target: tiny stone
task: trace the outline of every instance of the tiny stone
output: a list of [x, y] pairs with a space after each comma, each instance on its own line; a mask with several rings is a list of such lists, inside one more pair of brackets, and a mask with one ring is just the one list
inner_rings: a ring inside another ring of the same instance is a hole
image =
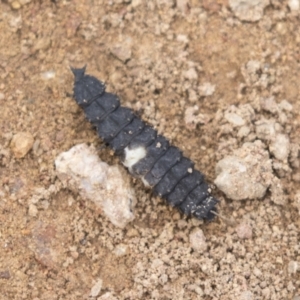
[[100, 292], [102, 287], [102, 283], [103, 283], [101, 279], [99, 279], [94, 285], [91, 290], [90, 295], [92, 297], [96, 297], [98, 296]]
[[198, 229], [196, 230], [190, 234], [190, 237], [189, 237], [192, 248], [197, 252], [201, 253], [205, 251], [207, 248], [206, 238], [205, 237], [202, 230], [200, 229]]
[[54, 72], [56, 71], [51, 70], [49, 71], [48, 71], [41, 73], [41, 75], [42, 79], [47, 80], [55, 78], [56, 73]]
[[120, 245], [117, 245], [113, 251], [113, 252], [115, 255], [121, 257], [119, 256], [123, 256], [126, 255], [127, 251], [127, 247], [128, 249], [127, 245], [123, 244], [118, 244]]
[[239, 298], [241, 300], [252, 300], [254, 299], [253, 294], [251, 291], [246, 291], [242, 292]]
[[250, 134], [251, 130], [249, 126], [242, 126], [239, 130], [237, 134], [238, 137], [241, 138], [246, 137]]
[[239, 238], [242, 239], [251, 239], [252, 237], [252, 229], [250, 225], [246, 223], [243, 223], [239, 224], [236, 228], [236, 232]]
[[237, 114], [235, 113], [225, 113], [225, 115], [224, 116], [226, 120], [230, 123], [235, 126], [241, 126], [245, 125], [245, 120]]
[[270, 97], [261, 99], [261, 103], [262, 109], [271, 113], [274, 114], [278, 111], [278, 106], [275, 100], [274, 96]]
[[209, 117], [200, 113], [198, 113], [199, 109], [199, 108], [196, 104], [195, 106], [189, 107], [185, 110], [185, 113], [184, 118], [185, 124], [188, 129], [193, 130], [196, 128], [197, 124], [205, 124], [209, 121]]
[[34, 204], [31, 204], [30, 203], [28, 212], [31, 217], [36, 217], [38, 213], [38, 209], [37, 208]]
[[22, 6], [31, 2], [33, 0], [19, 0], [19, 1]]
[[132, 7], [134, 7], [134, 8], [139, 6], [142, 2], [142, 0], [132, 0], [131, 3]]
[[288, 264], [288, 272], [290, 275], [294, 274], [298, 271], [299, 267], [299, 263], [296, 261], [290, 261]]
[[265, 7], [269, 5], [270, 1], [268, 0], [229, 0], [229, 5], [232, 10], [237, 18], [244, 21], [255, 22], [259, 20], [263, 17]]
[[2, 100], [6, 97], [5, 96], [4, 94], [0, 92], [0, 100]]
[[286, 100], [282, 100], [278, 105], [280, 109], [284, 110], [289, 112], [293, 110], [293, 105], [289, 102]]
[[16, 10], [21, 8], [21, 3], [20, 5], [19, 1], [12, 1], [14, 2], [10, 2], [12, 3], [10, 4], [13, 9], [17, 9]]
[[272, 142], [269, 147], [270, 147], [270, 152], [278, 159], [283, 161], [287, 160], [290, 150], [290, 143], [289, 138], [287, 135], [283, 134], [277, 134]]
[[299, 0], [289, 0], [288, 3], [288, 5], [291, 11], [298, 11], [300, 7], [300, 5]]
[[191, 68], [187, 71], [186, 71], [184, 75], [186, 79], [191, 80], [196, 80], [198, 79], [198, 75], [195, 69], [193, 68]]
[[187, 36], [187, 35], [180, 34], [178, 35], [177, 36], [177, 40], [178, 42], [187, 43], [189, 42], [189, 40]]
[[110, 49], [110, 50], [112, 54], [120, 60], [125, 63], [126, 62], [131, 59], [131, 55], [132, 55], [131, 49], [128, 45], [124, 44], [119, 44], [114, 46]]
[[11, 149], [14, 154], [16, 158], [22, 158], [29, 152], [33, 145], [34, 141], [34, 139], [31, 133], [25, 132], [21, 132], [14, 135], [11, 142]]
[[203, 83], [203, 84], [199, 86], [199, 92], [201, 96], [209, 96], [213, 95], [214, 91], [215, 93], [215, 87], [217, 87], [209, 82], [207, 82]]
[[176, 5], [179, 10], [183, 13], [186, 13], [188, 9], [189, 1], [187, 0], [176, 0]]

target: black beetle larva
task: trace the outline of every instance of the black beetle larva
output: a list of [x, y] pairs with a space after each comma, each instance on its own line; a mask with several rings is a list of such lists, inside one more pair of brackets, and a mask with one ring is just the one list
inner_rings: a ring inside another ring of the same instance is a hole
[[117, 95], [105, 92], [105, 84], [99, 80], [92, 76], [85, 74], [85, 67], [81, 69], [71, 69], [75, 77], [74, 88], [74, 97], [79, 106], [84, 110], [86, 117], [96, 128], [98, 135], [120, 156], [123, 163], [132, 175], [141, 179], [145, 185], [152, 188], [154, 193], [162, 197], [171, 205], [177, 208], [187, 215], [192, 215], [199, 219], [206, 219], [210, 220], [215, 216], [217, 200], [210, 194], [208, 185], [204, 180], [204, 175], [200, 172], [194, 169], [194, 163], [189, 159], [183, 156], [181, 151], [176, 147], [170, 145], [167, 139], [157, 133], [157, 131], [143, 121], [129, 108], [120, 106], [120, 101]]

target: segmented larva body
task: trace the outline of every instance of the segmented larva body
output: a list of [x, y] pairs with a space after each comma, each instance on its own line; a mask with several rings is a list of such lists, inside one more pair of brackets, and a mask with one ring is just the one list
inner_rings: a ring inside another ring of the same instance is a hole
[[210, 220], [214, 217], [218, 200], [210, 195], [208, 184], [204, 180], [204, 175], [199, 171], [194, 169], [194, 163], [189, 159], [183, 156], [181, 151], [176, 147], [170, 145], [167, 139], [161, 135], [159, 135], [155, 129], [143, 121], [129, 108], [121, 106], [119, 98], [114, 94], [105, 92], [105, 84], [94, 77], [89, 75], [85, 75], [85, 67], [81, 69], [72, 69], [75, 77], [74, 90], [74, 97], [79, 106], [83, 108], [87, 119], [94, 125], [100, 138], [104, 140], [115, 152], [120, 157], [122, 162], [133, 176], [141, 179], [145, 185], [152, 188], [154, 193], [165, 199], [171, 205], [176, 207], [186, 215], [191, 215], [199, 219], [206, 219]]

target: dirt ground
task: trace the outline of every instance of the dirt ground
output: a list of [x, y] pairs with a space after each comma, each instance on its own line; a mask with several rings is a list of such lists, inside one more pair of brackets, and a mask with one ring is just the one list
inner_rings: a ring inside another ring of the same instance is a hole
[[[0, 299], [31, 299], [35, 300], [74, 299], [205, 299], [244, 299], [300, 299], [300, 244], [299, 240], [300, 182], [299, 152], [300, 138], [300, 90], [299, 86], [300, 64], [300, 12], [296, 1], [263, 0], [257, 1], [257, 11], [240, 12], [229, 0], [163, 0], [159, 1], [129, 0], [101, 1], [81, 0], [33, 1], [32, 0], [0, 1], [0, 226]], [[79, 194], [63, 187], [56, 175], [54, 160], [61, 153], [80, 143], [94, 144], [102, 160], [117, 165], [119, 160], [105, 147], [72, 98], [73, 76], [69, 68], [85, 66], [88, 72], [106, 81], [108, 90], [120, 95], [123, 104], [133, 108], [191, 158], [212, 184], [216, 177], [215, 168], [218, 161], [238, 149], [246, 142], [261, 140], [271, 160], [274, 176], [284, 195], [275, 202], [276, 190], [269, 189], [262, 199], [232, 200], [215, 187], [213, 194], [221, 200], [217, 210], [225, 219], [218, 218], [208, 223], [185, 217], [156, 197], [137, 180], [131, 179], [138, 201], [135, 211], [135, 219], [123, 229], [114, 226], [93, 203], [82, 199]], [[289, 141], [288, 155], [280, 161], [270, 149], [268, 137], [258, 135], [256, 125], [263, 120], [271, 120]], [[241, 109], [251, 107], [252, 114], [243, 132], [228, 116], [227, 112]], [[273, 110], [266, 104], [265, 99], [272, 99]]]

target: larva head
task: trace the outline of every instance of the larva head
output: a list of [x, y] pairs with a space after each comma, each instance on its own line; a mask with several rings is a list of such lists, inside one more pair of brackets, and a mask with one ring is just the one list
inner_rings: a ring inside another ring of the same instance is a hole
[[85, 107], [89, 105], [96, 97], [101, 95], [105, 90], [105, 84], [94, 77], [89, 75], [85, 75], [86, 66], [80, 69], [71, 68], [75, 78], [73, 91], [74, 91], [74, 97], [76, 101], [81, 107]]

